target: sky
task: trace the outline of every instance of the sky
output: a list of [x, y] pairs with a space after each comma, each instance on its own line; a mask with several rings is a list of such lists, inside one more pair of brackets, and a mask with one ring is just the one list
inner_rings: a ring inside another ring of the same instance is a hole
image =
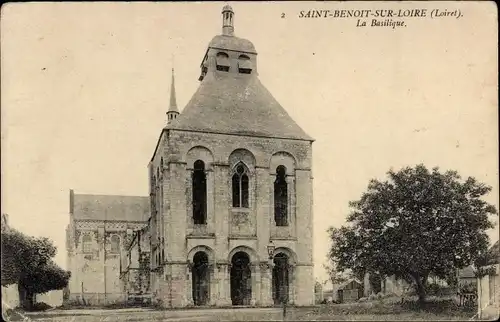
[[[314, 257], [316, 278], [327, 279], [323, 267], [329, 246], [326, 230], [329, 226], [341, 227], [349, 212], [348, 202], [360, 198], [371, 178], [384, 179], [388, 170], [422, 163], [429, 167], [457, 170], [463, 177], [472, 176], [494, 188], [486, 200], [499, 208], [498, 155], [497, 11], [493, 2], [370, 3], [366, 2], [280, 2], [270, 3], [230, 3], [235, 11], [235, 35], [251, 40], [257, 49], [259, 76], [262, 82], [299, 125], [313, 138], [314, 212]], [[8, 214], [12, 226], [30, 235], [50, 237], [58, 248], [56, 262], [65, 268], [65, 228], [69, 221], [69, 190], [74, 189], [76, 193], [148, 195], [147, 167], [165, 120], [169, 99], [171, 68], [175, 66], [177, 101], [181, 111], [198, 87], [199, 66], [210, 39], [221, 32], [221, 2], [184, 3], [11, 3], [1, 7], [1, 211]], [[320, 9], [384, 9], [389, 8], [461, 9], [462, 18], [408, 18], [405, 28], [356, 27], [357, 18], [306, 19], [298, 17], [301, 10]], [[492, 241], [498, 240], [498, 226], [489, 232]]]

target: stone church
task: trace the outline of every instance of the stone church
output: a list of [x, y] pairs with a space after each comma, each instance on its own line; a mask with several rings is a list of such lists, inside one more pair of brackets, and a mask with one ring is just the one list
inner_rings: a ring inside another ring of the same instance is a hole
[[[177, 105], [173, 69], [169, 108], [166, 114], [166, 125], [161, 131], [149, 165], [150, 194], [148, 204], [144, 204], [144, 197], [130, 197], [136, 205], [134, 218], [109, 227], [110, 222], [94, 223], [90, 229], [97, 232], [94, 238], [110, 238], [109, 247], [104, 240], [104, 249], [112, 247], [111, 238], [124, 240], [131, 229], [143, 232], [136, 242], [126, 241], [122, 256], [141, 253], [134, 249], [149, 239], [147, 254], [150, 259], [148, 289], [154, 302], [165, 307], [208, 306], [271, 306], [285, 301], [297, 305], [314, 305], [313, 240], [312, 139], [294, 121], [259, 80], [257, 52], [251, 41], [235, 36], [234, 28], [235, 14], [228, 4], [222, 9], [222, 33], [211, 40], [202, 58], [198, 89], [180, 113]], [[74, 282], [73, 289], [81, 287], [80, 280]], [[92, 256], [108, 256], [100, 253]]]
[[66, 302], [90, 305], [98, 305], [125, 302], [131, 290], [128, 281], [123, 281], [123, 277], [128, 277], [128, 265], [127, 261], [128, 249], [138, 232], [147, 227], [147, 221], [150, 215], [148, 197], [129, 196], [76, 194], [70, 189], [70, 219], [66, 231], [67, 268], [72, 274], [68, 286]]
[[[314, 301], [314, 288], [312, 246], [313, 238], [311, 152], [312, 140], [291, 118], [259, 80], [257, 52], [252, 42], [234, 35], [234, 13], [230, 5], [222, 9], [222, 33], [211, 40], [203, 56], [200, 68], [199, 87], [180, 114], [176, 105], [174, 84], [172, 84], [170, 107], [167, 113], [167, 124], [161, 133], [149, 166], [151, 205], [151, 246], [152, 290], [165, 306], [210, 305], [272, 305], [285, 299], [298, 305], [311, 305]], [[268, 247], [271, 243], [275, 248], [270, 261]]]

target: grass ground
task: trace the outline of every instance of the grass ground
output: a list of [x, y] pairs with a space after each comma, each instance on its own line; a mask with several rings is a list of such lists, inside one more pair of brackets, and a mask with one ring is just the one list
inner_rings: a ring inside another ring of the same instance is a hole
[[[451, 301], [433, 301], [422, 307], [418, 307], [411, 302], [402, 305], [398, 301], [387, 299], [368, 302], [331, 305], [323, 305], [316, 307], [302, 308], [295, 308], [291, 307], [287, 309], [287, 320], [292, 321], [329, 321], [333, 320], [392, 321], [423, 321], [446, 320], [468, 320], [476, 314], [474, 309], [467, 310], [457, 306]], [[156, 310], [144, 309], [106, 310], [58, 310], [26, 314], [31, 320], [38, 321], [132, 321], [137, 322], [148, 321], [282, 321], [282, 308], [252, 308], [230, 309], [202, 309], [180, 310]], [[15, 318], [10, 321], [20, 321], [23, 319]]]

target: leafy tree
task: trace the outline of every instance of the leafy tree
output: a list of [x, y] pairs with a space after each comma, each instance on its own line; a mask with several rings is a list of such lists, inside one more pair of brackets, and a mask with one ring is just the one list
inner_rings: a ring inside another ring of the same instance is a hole
[[71, 273], [62, 269], [55, 263], [51, 260], [49, 263], [42, 265], [33, 271], [29, 271], [22, 275], [21, 279], [19, 281], [19, 286], [23, 288], [26, 293], [26, 299], [31, 307], [34, 301], [34, 296], [37, 294], [42, 294], [54, 290], [61, 290], [67, 286], [71, 275]]
[[353, 210], [347, 218], [347, 225], [337, 229], [332, 227], [328, 229], [332, 243], [329, 253], [329, 260], [340, 269], [362, 270], [405, 279], [413, 284], [421, 302], [425, 302], [426, 292], [425, 287], [429, 273], [444, 279], [457, 268], [462, 268], [474, 262], [487, 248], [489, 242], [485, 231], [493, 226], [488, 215], [497, 214], [495, 207], [482, 200], [483, 196], [490, 192], [491, 188], [471, 177], [463, 181], [456, 171], [448, 171], [441, 173], [437, 167], [429, 171], [423, 164], [413, 168], [407, 167], [397, 172], [390, 170], [386, 181], [371, 180], [366, 191], [359, 200], [349, 203]]
[[52, 242], [46, 237], [37, 238], [26, 235], [14, 229], [11, 228], [2, 232], [2, 285], [7, 285], [17, 283], [22, 276], [28, 272], [36, 270], [39, 267], [46, 264], [56, 253], [56, 249]]
[[18, 283], [21, 295], [24, 294], [27, 301], [27, 305], [32, 306], [35, 294], [44, 293], [51, 290], [60, 289], [67, 285], [70, 273], [62, 270], [51, 259], [56, 255], [56, 249], [51, 240], [45, 237], [34, 237], [28, 236], [14, 229], [2, 227], [2, 265], [1, 269], [2, 277], [2, 286]]
[[330, 263], [328, 264], [323, 266], [327, 272], [332, 285], [340, 284], [346, 281], [347, 281], [348, 277], [344, 274], [336, 269], [335, 265], [334, 263]]

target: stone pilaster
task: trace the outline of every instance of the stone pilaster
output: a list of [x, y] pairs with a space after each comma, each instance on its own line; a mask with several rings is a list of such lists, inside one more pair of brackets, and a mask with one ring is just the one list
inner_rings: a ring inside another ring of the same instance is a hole
[[193, 284], [192, 286], [193, 281], [192, 274], [193, 263], [189, 262], [187, 262], [186, 269], [186, 279], [185, 283], [186, 287], [185, 286], [186, 305], [188, 306], [192, 306], [195, 304], [194, 303], [192, 295]]
[[231, 304], [230, 293], [230, 288], [229, 265], [225, 263], [217, 263], [218, 285], [218, 296], [216, 302], [216, 306], [227, 306]]
[[269, 195], [269, 223], [271, 230], [271, 236], [276, 236], [275, 207], [274, 202], [275, 204], [274, 195], [274, 184], [276, 180], [276, 175], [275, 173], [271, 173], [269, 179], [270, 194]]
[[289, 303], [294, 304], [296, 301], [296, 292], [295, 288], [297, 276], [296, 275], [296, 269], [295, 265], [289, 265], [288, 269], [289, 283]]
[[286, 178], [288, 194], [288, 224], [290, 228], [289, 233], [291, 236], [296, 237], [297, 235], [296, 226], [297, 228], [296, 221], [296, 214], [295, 197], [296, 199], [295, 192], [295, 177], [293, 176], [287, 176]]
[[260, 305], [261, 301], [261, 282], [260, 269], [260, 265], [257, 263], [253, 264], [252, 265], [252, 305]]
[[211, 263], [209, 266], [210, 285], [209, 288], [209, 305], [216, 305], [217, 301], [218, 293], [217, 285], [218, 287], [218, 275], [217, 268], [215, 264]]
[[260, 270], [261, 284], [261, 306], [273, 306], [272, 291], [272, 265], [266, 262], [262, 262], [259, 266]]
[[205, 172], [206, 173], [207, 203], [207, 214], [206, 212], [207, 219], [207, 223], [208, 233], [209, 231], [211, 233], [215, 231], [215, 209], [214, 190], [215, 186], [214, 181], [214, 171], [210, 169]]

